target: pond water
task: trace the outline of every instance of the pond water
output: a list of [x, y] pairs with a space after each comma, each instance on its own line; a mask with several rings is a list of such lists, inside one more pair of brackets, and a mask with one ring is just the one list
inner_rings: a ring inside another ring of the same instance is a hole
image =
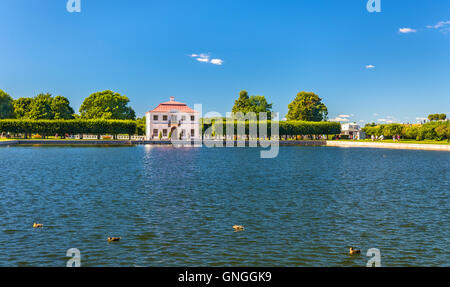
[[[449, 266], [449, 177], [450, 153], [444, 152], [378, 149], [347, 149], [327, 147], [280, 147], [278, 158], [260, 159], [260, 148], [178, 148], [155, 146], [113, 147], [17, 147], [0, 147], [1, 172], [0, 177], [0, 266], [66, 266], [66, 251], [71, 248], [80, 249], [82, 266], [365, 266], [370, 257], [365, 256], [368, 248], [380, 249], [382, 266]], [[361, 256], [348, 256], [350, 245], [362, 250]], [[233, 232], [234, 224], [245, 225], [245, 232]], [[121, 242], [107, 243], [108, 236], [122, 237]], [[43, 223], [45, 228], [33, 229], [33, 222]]]

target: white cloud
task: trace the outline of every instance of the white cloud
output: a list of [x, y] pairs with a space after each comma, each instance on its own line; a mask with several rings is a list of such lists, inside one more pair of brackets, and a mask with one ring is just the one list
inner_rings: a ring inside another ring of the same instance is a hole
[[347, 122], [350, 120], [347, 118], [339, 117], [335, 117], [337, 118], [330, 119], [330, 121], [337, 122]]
[[342, 118], [350, 118], [351, 116], [352, 115], [347, 115], [343, 114], [345, 115], [340, 115], [337, 117]]
[[376, 121], [386, 123], [391, 124], [389, 123], [394, 123], [395, 121], [391, 119], [379, 119]]
[[210, 63], [216, 65], [222, 65], [224, 61], [221, 59], [216, 59], [218, 58], [212, 59], [210, 61], [210, 56], [211, 55], [202, 53], [200, 54], [194, 54], [196, 53], [188, 55], [188, 56], [195, 59], [196, 60], [203, 63]]
[[212, 64], [217, 65], [221, 65], [223, 64], [223, 60], [219, 59], [213, 59], [209, 62]]
[[449, 32], [450, 32], [450, 21], [441, 21], [434, 25], [428, 25], [427, 28], [432, 29], [438, 29], [441, 33], [445, 34]]
[[373, 69], [376, 67], [373, 65], [366, 65], [366, 69]]
[[403, 34], [409, 33], [413, 33], [417, 32], [417, 30], [410, 28], [401, 28], [400, 27], [399, 32]]
[[450, 25], [450, 21], [441, 21], [436, 24], [434, 25], [428, 25], [427, 28], [432, 29], [438, 29], [443, 27], [447, 25]]
[[200, 57], [195, 59], [200, 62], [207, 62], [205, 63], [209, 62], [209, 59], [208, 58], [204, 58]]
[[378, 113], [374, 113], [374, 114], [372, 115], [376, 117], [380, 115]]

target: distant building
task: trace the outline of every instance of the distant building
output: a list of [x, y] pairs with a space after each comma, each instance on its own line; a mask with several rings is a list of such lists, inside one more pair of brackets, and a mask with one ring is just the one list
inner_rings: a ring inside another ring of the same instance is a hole
[[364, 131], [362, 131], [359, 125], [355, 123], [343, 123], [345, 124], [341, 124], [341, 135], [348, 135], [350, 139], [357, 139], [357, 140], [366, 138], [366, 135]]
[[146, 139], [148, 140], [161, 138], [166, 140], [170, 139], [169, 136], [176, 140], [200, 139], [201, 135], [199, 130], [200, 124], [200, 116], [198, 111], [195, 111], [183, 103], [175, 101], [174, 97], [170, 97], [170, 101], [159, 104], [156, 108], [146, 113]]

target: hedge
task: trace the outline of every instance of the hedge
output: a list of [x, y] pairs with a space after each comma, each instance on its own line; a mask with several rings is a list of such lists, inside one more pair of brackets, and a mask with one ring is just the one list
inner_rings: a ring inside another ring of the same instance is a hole
[[[309, 135], [322, 135], [341, 134], [341, 125], [337, 122], [317, 122], [295, 121], [279, 121], [279, 136], [286, 136]], [[242, 121], [235, 121], [231, 124], [230, 120], [226, 120], [220, 119], [213, 120], [203, 121], [202, 126], [203, 133], [209, 129], [217, 135], [225, 135], [227, 123], [234, 126], [233, 127], [234, 134], [238, 134], [237, 128], [238, 124], [245, 126], [245, 135], [249, 135], [249, 127], [250, 123], [257, 125], [264, 123], [267, 127], [267, 136], [272, 136], [272, 121], [261, 122], [247, 121], [245, 123]], [[259, 137], [259, 128], [257, 131]], [[221, 134], [218, 133], [222, 130]]]
[[53, 135], [57, 134], [61, 135], [68, 134], [95, 134], [99, 135], [104, 134], [110, 134], [114, 135], [121, 134], [126, 134], [131, 135], [135, 134], [137, 125], [136, 121], [128, 120], [78, 120], [0, 120], [0, 132], [8, 132], [14, 134], [27, 134], [36, 133], [45, 136]]
[[[0, 120], [0, 132], [8, 132], [14, 134], [29, 134], [36, 133], [42, 136], [72, 134], [110, 134], [114, 135], [121, 134], [125, 134], [132, 135], [136, 133], [137, 127], [137, 122], [130, 120], [83, 120], [77, 119], [75, 120]], [[279, 121], [279, 135], [283, 136], [340, 134], [341, 130], [340, 123], [334, 122], [315, 122], [293, 121]], [[208, 129], [218, 135], [225, 135], [226, 131], [227, 120], [219, 119], [203, 120], [202, 125], [203, 134]], [[269, 138], [272, 134], [271, 126], [273, 121], [257, 122], [241, 121], [239, 122], [235, 120], [232, 124], [234, 134], [238, 135], [237, 124], [241, 124], [245, 126], [245, 135], [249, 135], [249, 127], [250, 123], [258, 125], [263, 123], [266, 124], [267, 135]], [[218, 133], [222, 127], [222, 134]], [[257, 131], [259, 137], [259, 128]], [[228, 124], [231, 124], [229, 119]]]

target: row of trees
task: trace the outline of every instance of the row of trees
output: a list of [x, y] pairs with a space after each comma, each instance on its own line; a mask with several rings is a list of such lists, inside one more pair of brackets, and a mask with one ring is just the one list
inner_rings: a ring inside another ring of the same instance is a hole
[[[309, 121], [314, 122], [327, 121], [328, 117], [328, 109], [319, 96], [311, 92], [304, 92], [304, 91], [297, 94], [296, 98], [289, 104], [287, 118], [290, 121]], [[268, 103], [264, 96], [249, 96], [247, 91], [244, 90], [240, 92], [239, 97], [235, 102], [232, 111], [234, 113], [242, 112], [243, 113], [253, 112], [259, 117], [260, 112], [266, 112], [270, 120], [272, 112], [272, 104]]]
[[420, 124], [391, 124], [371, 126], [367, 126], [363, 129], [365, 133], [369, 136], [381, 136], [390, 137], [398, 135], [405, 139], [410, 139], [421, 140], [425, 139], [430, 140], [437, 140], [450, 139], [450, 122], [430, 122], [422, 125]]
[[428, 116], [428, 120], [431, 121], [437, 121], [441, 120], [442, 121], [446, 120], [447, 117], [446, 114], [431, 114]]
[[58, 135], [62, 137], [66, 134], [74, 135], [75, 134], [96, 134], [100, 139], [100, 135], [109, 134], [114, 136], [115, 139], [118, 134], [127, 134], [130, 136], [136, 134], [137, 125], [136, 121], [130, 120], [105, 120], [101, 119], [89, 120], [78, 119], [70, 120], [31, 120], [23, 119], [19, 120], [15, 119], [9, 120], [0, 120], [0, 132], [14, 134], [23, 134], [26, 139], [28, 135], [36, 133], [44, 137]]
[[109, 90], [92, 94], [84, 100], [79, 110], [79, 115], [75, 114], [74, 109], [70, 106], [70, 102], [66, 97], [60, 96], [53, 97], [51, 94], [40, 94], [32, 98], [22, 97], [15, 100], [8, 94], [0, 89], [0, 119], [24, 119], [39, 120], [43, 119], [50, 120], [67, 120], [79, 118], [84, 119], [105, 119], [128, 120], [135, 120], [136, 116], [135, 112], [128, 104], [130, 100], [126, 97]]
[[[31, 134], [36, 133], [44, 137], [51, 136], [57, 134], [62, 137], [66, 134], [97, 134], [99, 138], [103, 134], [112, 134], [115, 138], [119, 134], [127, 134], [131, 136], [136, 133], [138, 121], [126, 120], [85, 120], [81, 119], [67, 120], [0, 120], [0, 132], [14, 134], [22, 134], [26, 137]], [[302, 135], [309, 135], [340, 134], [340, 124], [335, 122], [318, 122], [284, 121], [279, 122], [269, 121], [255, 121], [257, 122], [219, 119], [204, 121], [202, 125], [203, 134], [208, 131], [210, 136], [222, 136], [226, 134], [228, 124], [228, 131], [236, 134], [249, 136], [255, 134], [258, 138], [260, 135], [258, 126], [267, 131], [267, 137], [272, 136], [272, 124], [277, 122], [279, 130], [279, 135], [287, 137]], [[243, 127], [243, 131], [240, 130], [239, 126]], [[256, 128], [252, 131], [252, 125]]]
[[[113, 122], [97, 121], [79, 121], [83, 120], [136, 120], [135, 111], [130, 107], [128, 98], [112, 91], [108, 90], [92, 94], [84, 100], [79, 110], [79, 114], [75, 114], [68, 99], [62, 96], [54, 97], [50, 94], [40, 94], [32, 98], [19, 98], [15, 100], [5, 92], [0, 89], [0, 119], [17, 119], [22, 121], [10, 121], [2, 122], [0, 132], [21, 133], [25, 134], [32, 133], [39, 133], [44, 136], [55, 134], [68, 134], [91, 133], [98, 134], [100, 130], [104, 133], [113, 134], [128, 133], [135, 133], [141, 135], [145, 134], [145, 117], [139, 119], [130, 127], [117, 126], [117, 130], [110, 130], [114, 126]], [[280, 122], [280, 133], [286, 135], [303, 135], [336, 134], [340, 133], [340, 124], [324, 122], [327, 118], [327, 108], [316, 94], [308, 92], [300, 92], [289, 106], [289, 112], [287, 116], [289, 122]], [[232, 110], [235, 113], [255, 113], [257, 121], [261, 112], [266, 112], [269, 125], [272, 118], [272, 103], [269, 104], [264, 96], [249, 96], [247, 91], [241, 91]], [[204, 124], [204, 131], [209, 124], [212, 124], [210, 120], [208, 124]], [[313, 122], [323, 122], [317, 125]], [[52, 124], [51, 120], [56, 121]]]
[[[88, 119], [105, 119], [132, 120], [136, 119], [135, 111], [128, 105], [130, 100], [126, 97], [109, 90], [98, 92], [92, 94], [84, 100], [79, 110], [79, 115], [75, 114], [74, 109], [70, 106], [70, 102], [66, 97], [60, 96], [53, 97], [51, 94], [40, 94], [34, 97], [22, 97], [15, 100], [8, 94], [0, 89], [0, 119], [27, 119], [38, 120], [42, 119], [53, 120], [68, 120], [77, 118]], [[315, 94], [310, 92], [299, 92], [293, 102], [289, 103], [287, 119], [293, 121], [326, 121], [328, 113], [327, 107], [322, 103], [322, 99]], [[241, 112], [245, 114], [253, 111], [258, 117], [261, 112], [266, 112], [269, 119], [272, 119], [272, 103], [269, 104], [265, 97], [257, 95], [253, 96], [249, 96], [247, 91], [244, 90], [240, 92], [239, 97], [235, 102], [232, 110], [235, 114]]]

